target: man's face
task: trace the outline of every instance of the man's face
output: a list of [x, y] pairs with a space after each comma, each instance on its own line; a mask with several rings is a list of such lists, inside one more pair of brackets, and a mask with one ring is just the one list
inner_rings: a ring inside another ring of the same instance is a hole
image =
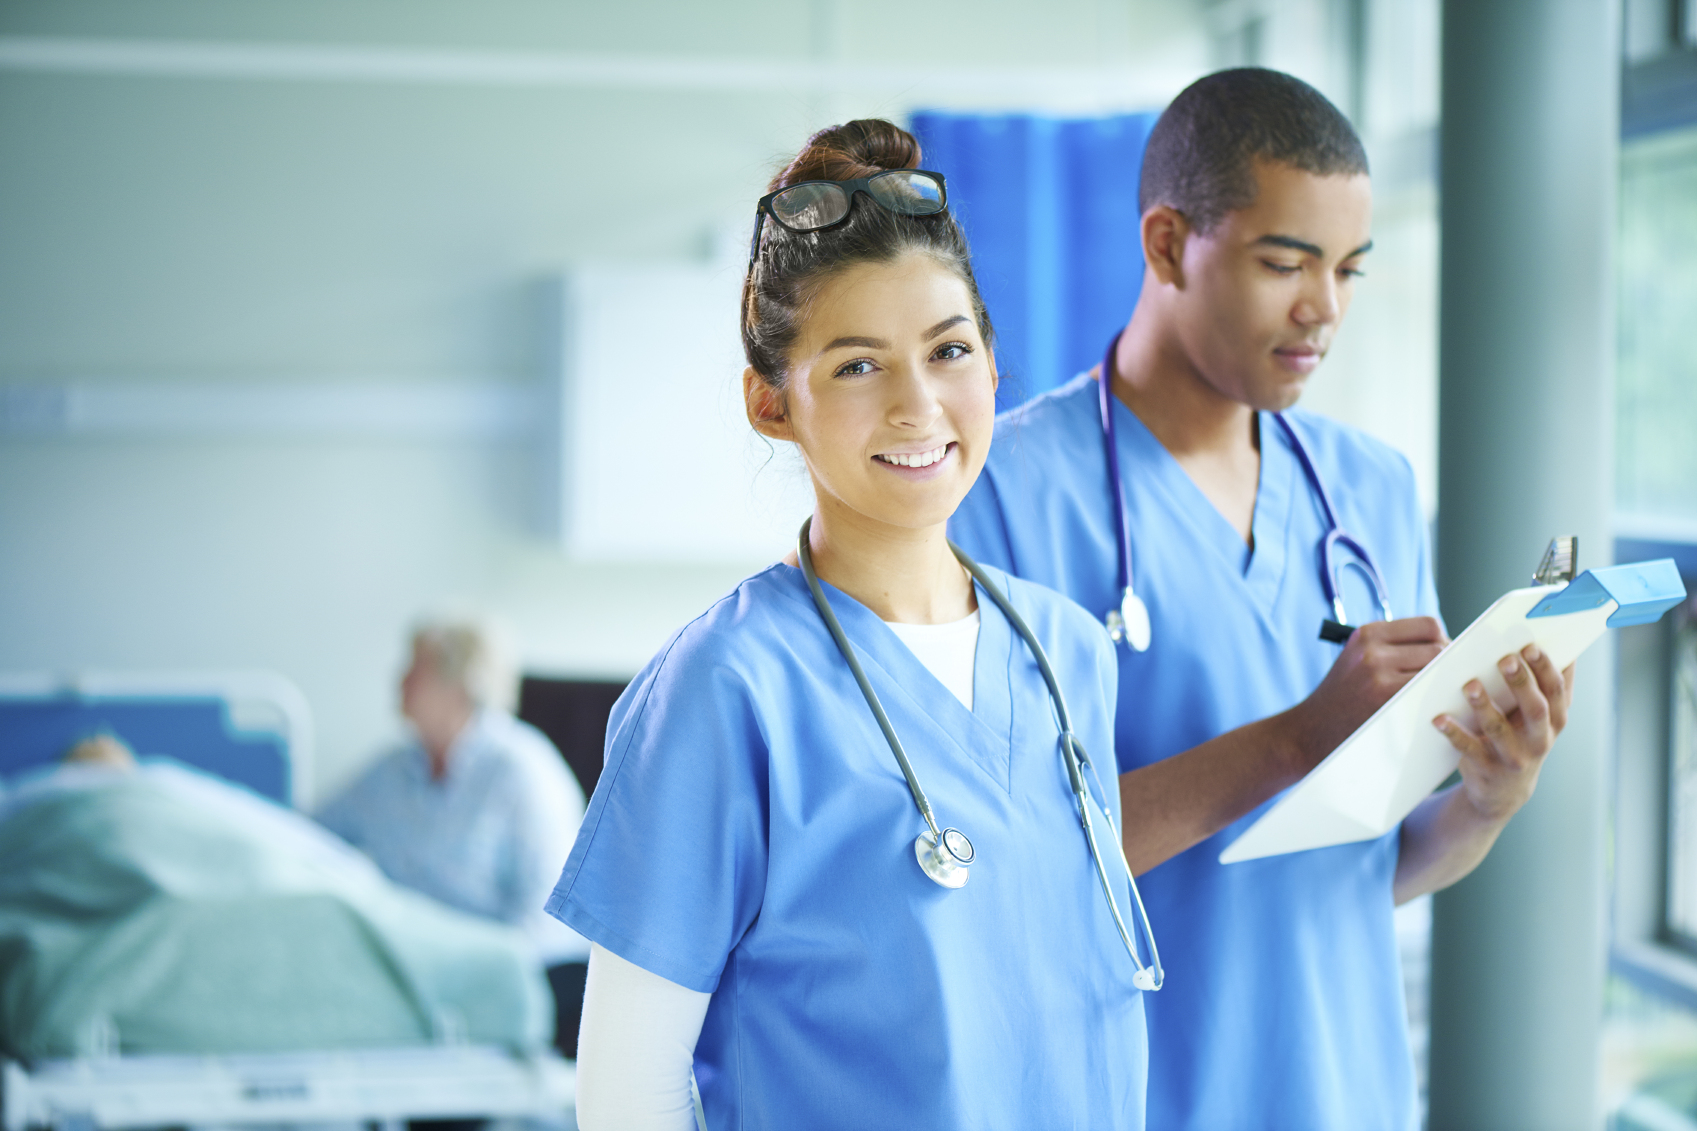
[[1280, 163], [1256, 162], [1258, 194], [1252, 206], [1226, 215], [1207, 234], [1189, 233], [1182, 252], [1183, 285], [1177, 296], [1178, 330], [1184, 350], [1204, 380], [1221, 395], [1260, 410], [1283, 410], [1297, 401], [1309, 376], [1325, 355], [1349, 305], [1364, 256], [1370, 247], [1371, 191], [1366, 175], [1317, 176]]
[[400, 687], [401, 713], [420, 730], [433, 732], [447, 721], [456, 720], [469, 706], [464, 693], [455, 683], [441, 674], [441, 661], [435, 650], [422, 640], [414, 640], [409, 665], [402, 678]]

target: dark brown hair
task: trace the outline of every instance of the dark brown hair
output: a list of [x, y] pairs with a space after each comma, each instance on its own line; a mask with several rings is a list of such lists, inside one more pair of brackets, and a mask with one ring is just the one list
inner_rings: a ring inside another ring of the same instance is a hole
[[1252, 163], [1262, 158], [1320, 176], [1367, 174], [1369, 165], [1362, 143], [1346, 117], [1315, 88], [1292, 76], [1264, 68], [1238, 68], [1207, 75], [1182, 91], [1165, 110], [1151, 132], [1143, 158], [1139, 196], [1140, 212], [1161, 203], [1179, 211], [1196, 231], [1205, 233], [1227, 214], [1253, 205], [1258, 191]]
[[[769, 386], [781, 390], [786, 382], [789, 352], [798, 337], [808, 302], [826, 278], [856, 263], [888, 262], [910, 252], [928, 255], [958, 275], [967, 286], [978, 328], [987, 347], [992, 343], [992, 328], [972, 270], [969, 245], [951, 213], [912, 217], [892, 212], [857, 193], [847, 219], [833, 228], [796, 234], [766, 216], [757, 256], [745, 281], [742, 299], [742, 339], [747, 363]], [[806, 181], [863, 179], [885, 170], [919, 167], [921, 147], [909, 133], [884, 119], [864, 119], [826, 128], [812, 135], [799, 154], [772, 180], [768, 192]]]

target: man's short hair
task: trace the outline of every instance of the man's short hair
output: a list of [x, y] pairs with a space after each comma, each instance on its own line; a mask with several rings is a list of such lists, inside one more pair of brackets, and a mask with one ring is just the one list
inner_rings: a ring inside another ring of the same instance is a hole
[[1207, 232], [1228, 213], [1251, 206], [1256, 198], [1255, 160], [1278, 162], [1320, 176], [1368, 174], [1368, 162], [1362, 143], [1346, 117], [1317, 90], [1293, 76], [1263, 68], [1238, 68], [1213, 73], [1190, 85], [1165, 109], [1149, 136], [1142, 164], [1139, 198], [1140, 212], [1162, 203], [1175, 209], [1199, 232]]
[[504, 627], [488, 619], [462, 617], [424, 620], [414, 625], [412, 644], [427, 651], [437, 674], [459, 687], [474, 705], [511, 712], [517, 703], [518, 675], [512, 657], [512, 649]]

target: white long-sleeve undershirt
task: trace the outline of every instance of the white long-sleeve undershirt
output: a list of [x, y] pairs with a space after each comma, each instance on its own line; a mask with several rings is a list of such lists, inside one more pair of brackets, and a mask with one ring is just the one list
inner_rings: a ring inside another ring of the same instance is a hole
[[690, 1086], [693, 1054], [712, 995], [686, 988], [634, 964], [596, 944], [591, 949], [578, 1047], [577, 1076], [577, 1123], [585, 1131], [692, 1131], [696, 1128]]

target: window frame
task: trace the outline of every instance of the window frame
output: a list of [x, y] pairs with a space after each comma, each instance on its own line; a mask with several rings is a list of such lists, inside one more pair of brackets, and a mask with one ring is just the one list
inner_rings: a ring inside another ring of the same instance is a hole
[[[1611, 969], [1648, 992], [1697, 1010], [1697, 938], [1673, 930], [1668, 919], [1672, 807], [1671, 780], [1673, 728], [1674, 660], [1677, 617], [1672, 613], [1656, 623], [1619, 630], [1616, 652], [1616, 724]], [[1697, 592], [1697, 543], [1624, 536], [1616, 540], [1615, 561], [1673, 557], [1689, 591]], [[1693, 617], [1692, 603], [1688, 602], [1681, 615]]]
[[1682, 631], [1697, 632], [1697, 609], [1688, 601], [1669, 614], [1665, 638], [1666, 661], [1665, 682], [1667, 729], [1663, 758], [1663, 803], [1664, 807], [1662, 849], [1663, 867], [1661, 923], [1659, 933], [1662, 941], [1697, 961], [1697, 923], [1689, 924], [1683, 929], [1673, 921], [1673, 897], [1676, 803], [1674, 768], [1679, 754], [1676, 746], [1681, 736], [1677, 729], [1679, 686], [1679, 639]]

